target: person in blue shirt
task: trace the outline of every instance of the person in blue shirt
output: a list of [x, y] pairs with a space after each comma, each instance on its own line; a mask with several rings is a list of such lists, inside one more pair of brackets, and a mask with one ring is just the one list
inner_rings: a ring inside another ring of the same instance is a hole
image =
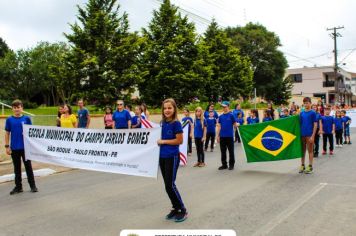
[[90, 117], [88, 109], [84, 107], [84, 103], [83, 99], [81, 99], [78, 101], [78, 105], [79, 109], [77, 113], [78, 117], [77, 129], [78, 128], [88, 128], [90, 123]]
[[280, 119], [285, 118], [291, 117], [290, 116], [290, 112], [289, 114], [288, 108], [283, 108], [285, 109], [281, 112], [283, 112], [279, 117]]
[[341, 114], [343, 120], [344, 126], [344, 144], [351, 144], [350, 135], [350, 125], [352, 121], [350, 117], [346, 115], [346, 111], [342, 109]]
[[243, 125], [244, 124], [244, 120], [242, 116], [242, 113], [239, 113], [237, 120], [236, 118], [237, 126], [236, 130], [237, 132], [237, 142], [240, 143], [241, 143], [241, 140], [239, 132], [239, 127]]
[[271, 114], [270, 110], [264, 110], [264, 114], [263, 121], [264, 122], [272, 121], [273, 120]]
[[217, 119], [218, 119], [219, 115], [218, 114], [214, 109], [214, 104], [212, 103], [210, 103], [206, 109], [204, 113], [204, 117], [206, 120], [209, 116], [209, 112], [212, 111], [214, 112], [214, 118]]
[[204, 167], [205, 165], [205, 158], [203, 146], [204, 145], [204, 141], [206, 137], [206, 127], [207, 125], [203, 115], [203, 111], [201, 107], [197, 107], [195, 110], [194, 128], [194, 135], [195, 143], [197, 154], [197, 163], [194, 164], [194, 167]]
[[[235, 119], [232, 113], [230, 112], [229, 107], [229, 102], [223, 100], [222, 104], [223, 110], [223, 114], [220, 115], [218, 120], [217, 131], [217, 142], [220, 143], [221, 157], [221, 159], [222, 165], [217, 169], [222, 170], [226, 169], [233, 170], [234, 168], [235, 163], [234, 148], [234, 127], [238, 127]], [[227, 149], [229, 152], [229, 167], [227, 164], [227, 158], [226, 153]]]
[[23, 110], [23, 103], [19, 100], [14, 100], [12, 103], [12, 107], [13, 115], [7, 118], [5, 124], [5, 143], [6, 153], [11, 156], [13, 164], [15, 177], [15, 185], [14, 189], [10, 192], [10, 196], [11, 195], [23, 192], [22, 182], [21, 163], [21, 158], [23, 162], [25, 167], [29, 186], [30, 184], [31, 192], [38, 192], [35, 182], [31, 161], [30, 160], [26, 160], [25, 155], [23, 133], [23, 124], [32, 124], [30, 117], [26, 116], [22, 114]]
[[192, 144], [193, 130], [192, 128], [193, 124], [193, 120], [190, 116], [190, 112], [188, 108], [186, 108], [183, 110], [184, 116], [182, 119], [182, 123], [184, 124], [187, 123], [188, 127], [188, 155], [190, 156], [192, 153]]
[[[241, 113], [241, 117], [243, 120], [244, 116], [244, 113], [242, 109], [241, 110], [241, 106], [240, 104], [236, 104], [235, 108], [232, 113], [233, 113], [233, 114], [235, 118], [236, 121]], [[238, 128], [236, 128], [235, 131], [235, 143], [237, 140], [240, 144], [241, 139], [240, 141], [240, 138], [238, 131]]]
[[334, 119], [331, 115], [330, 117], [330, 109], [329, 107], [325, 107], [324, 110], [325, 115], [321, 117], [321, 123], [322, 123], [321, 127], [322, 127], [320, 131], [323, 136], [323, 150], [322, 154], [325, 155], [326, 155], [327, 145], [327, 141], [329, 141], [329, 154], [332, 155], [333, 155], [334, 146], [333, 143], [333, 135], [335, 132], [335, 128]]
[[165, 215], [167, 220], [173, 220], [176, 222], [181, 222], [187, 219], [188, 214], [180, 194], [175, 183], [176, 178], [179, 165], [180, 161], [179, 154], [179, 145], [183, 143], [183, 133], [182, 126], [178, 119], [178, 109], [176, 103], [173, 99], [165, 99], [162, 104], [162, 119], [161, 123], [162, 131], [161, 138], [157, 142], [160, 147], [160, 154], [159, 163], [167, 194], [172, 204], [172, 209], [169, 214]]
[[114, 122], [114, 127], [117, 129], [129, 129], [131, 126], [131, 117], [130, 113], [126, 110], [124, 108], [124, 104], [123, 100], [118, 100], [117, 103], [117, 109], [113, 114], [112, 118]]
[[[310, 174], [313, 172], [313, 147], [315, 135], [317, 127], [316, 113], [315, 111], [311, 109], [311, 101], [310, 97], [306, 97], [303, 99], [304, 109], [300, 114], [300, 122], [302, 142], [303, 154], [301, 160], [301, 166], [299, 172], [299, 173], [303, 173]], [[309, 164], [307, 168], [305, 168], [305, 152], [307, 151], [309, 155]]]
[[132, 118], [131, 123], [131, 128], [141, 128], [142, 126], [142, 119], [146, 119], [145, 118], [142, 114], [143, 111], [141, 106], [136, 106], [135, 109], [134, 115], [135, 114]]
[[315, 103], [314, 105], [313, 103], [312, 108], [316, 113], [317, 129], [315, 134], [314, 143], [314, 157], [317, 158], [319, 154], [319, 145], [321, 125], [321, 115], [319, 109], [319, 108]]
[[205, 120], [207, 128], [207, 131], [205, 145], [205, 151], [207, 151], [209, 144], [209, 140], [210, 142], [210, 151], [213, 152], [214, 148], [215, 139], [216, 133], [216, 126], [217, 122], [215, 118], [214, 117], [214, 112], [212, 111], [209, 112], [209, 117], [206, 119]]
[[335, 113], [334, 124], [335, 122], [335, 133], [336, 143], [335, 147], [342, 147], [343, 143], [343, 134], [344, 124], [343, 119], [342, 119], [340, 110], [337, 110]]
[[253, 108], [250, 112], [250, 116], [247, 119], [247, 124], [252, 124], [259, 123], [258, 111], [254, 109]]

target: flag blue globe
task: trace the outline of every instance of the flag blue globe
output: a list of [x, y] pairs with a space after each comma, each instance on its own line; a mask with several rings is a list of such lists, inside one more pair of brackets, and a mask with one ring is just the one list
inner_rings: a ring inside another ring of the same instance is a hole
[[283, 143], [283, 138], [281, 134], [276, 131], [272, 130], [265, 132], [262, 137], [262, 144], [266, 149], [270, 151], [274, 151], [278, 150], [282, 147]]

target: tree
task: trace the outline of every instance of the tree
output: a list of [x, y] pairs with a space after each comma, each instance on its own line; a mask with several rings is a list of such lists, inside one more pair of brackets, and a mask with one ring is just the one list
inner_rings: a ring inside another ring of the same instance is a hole
[[219, 28], [217, 22], [213, 20], [204, 35], [204, 43], [207, 47], [209, 52], [209, 56], [207, 59], [212, 66], [212, 75], [211, 80], [208, 81], [206, 88], [206, 96], [210, 97], [212, 100], [216, 100], [220, 96], [226, 100], [241, 97], [246, 98], [251, 92], [253, 84], [252, 79], [252, 73], [250, 61], [247, 57], [240, 56], [239, 50], [235, 47], [233, 47], [231, 41], [223, 30]]
[[263, 26], [259, 24], [248, 23], [245, 27], [229, 27], [225, 30], [229, 38], [232, 39], [233, 45], [239, 49], [241, 54], [250, 58], [253, 68], [253, 79], [258, 95], [263, 97], [268, 100], [271, 100], [279, 105], [281, 103], [274, 98], [282, 96], [285, 91], [277, 90], [282, 88], [283, 80], [286, 68], [288, 67], [287, 61], [282, 52], [278, 48], [281, 44], [278, 36], [274, 33], [269, 31]]
[[71, 54], [67, 56], [73, 72], [77, 95], [79, 97], [86, 97], [91, 101], [103, 105], [111, 102], [118, 97], [129, 96], [140, 78], [136, 61], [137, 57], [140, 52], [141, 42], [136, 33], [128, 33], [129, 26], [126, 12], [119, 18], [119, 6], [116, 0], [89, 0], [84, 9], [78, 5], [79, 14], [78, 19], [81, 24], [75, 23], [71, 26], [72, 34], [65, 34], [72, 47]]
[[17, 54], [10, 50], [3, 56], [5, 57], [0, 58], [0, 98], [3, 102], [5, 100], [9, 101], [17, 96], [17, 86], [16, 86], [18, 75], [18, 70], [17, 72], [18, 65]]
[[8, 46], [4, 40], [0, 37], [0, 58], [3, 58], [8, 51], [10, 50]]
[[157, 106], [166, 98], [173, 97], [180, 105], [185, 104], [195, 97], [201, 97], [204, 93], [205, 82], [209, 79], [210, 74], [209, 69], [203, 58], [204, 48], [197, 45], [197, 37], [194, 24], [188, 21], [186, 16], [182, 17], [175, 6], [171, 4], [169, 0], [164, 0], [159, 10], [153, 12], [153, 17], [147, 29], [143, 29], [143, 36], [146, 42], [144, 46], [144, 51], [140, 58], [141, 74], [143, 79], [139, 86], [139, 90], [142, 98], [146, 103]]

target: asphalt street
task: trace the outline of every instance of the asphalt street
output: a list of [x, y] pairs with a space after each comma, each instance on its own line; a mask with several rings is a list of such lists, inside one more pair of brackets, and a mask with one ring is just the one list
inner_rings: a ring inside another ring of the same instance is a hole
[[351, 133], [354, 144], [335, 149], [334, 156], [325, 155], [315, 159], [314, 173], [310, 175], [298, 173], [300, 159], [276, 162], [247, 164], [240, 144], [235, 144], [238, 167], [232, 171], [227, 170], [219, 171], [220, 153], [218, 145], [213, 152], [206, 152], [206, 168], [192, 167], [196, 159], [196, 153], [189, 157], [188, 165], [179, 169], [178, 173], [177, 184], [189, 213], [189, 217], [185, 222], [179, 223], [165, 220], [165, 216], [170, 210], [170, 202], [165, 192], [161, 175], [154, 179], [79, 170], [75, 170], [45, 177], [37, 178], [39, 193], [31, 193], [26, 182], [24, 182], [24, 192], [10, 197], [9, 193], [13, 186], [13, 182], [0, 184], [0, 235], [32, 235], [36, 236], [47, 235], [118, 235], [122, 229], [233, 229], [240, 235], [356, 235], [356, 129], [352, 128]]

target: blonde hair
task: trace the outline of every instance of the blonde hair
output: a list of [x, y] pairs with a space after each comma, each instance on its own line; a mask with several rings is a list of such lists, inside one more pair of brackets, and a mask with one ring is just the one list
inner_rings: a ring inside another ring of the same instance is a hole
[[174, 108], [174, 112], [172, 117], [172, 121], [170, 122], [177, 121], [178, 119], [178, 114], [177, 109], [178, 111], [177, 105], [174, 99], [170, 98], [166, 99], [162, 102], [162, 121], [167, 121], [167, 119], [164, 114], [164, 104], [166, 103], [170, 103]]
[[202, 127], [204, 130], [204, 118], [203, 109], [201, 107], [197, 107], [195, 110], [195, 122], [197, 118], [196, 112], [198, 111], [202, 112], [199, 114], [201, 114], [200, 117]]

